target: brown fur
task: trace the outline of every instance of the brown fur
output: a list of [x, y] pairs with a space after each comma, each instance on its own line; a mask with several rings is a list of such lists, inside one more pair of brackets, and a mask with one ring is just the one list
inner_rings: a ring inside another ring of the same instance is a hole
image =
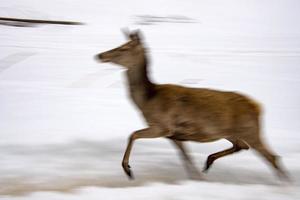
[[[264, 145], [260, 136], [260, 126], [259, 121], [261, 109], [258, 103], [252, 99], [244, 95], [238, 93], [201, 88], [191, 88], [169, 84], [158, 85], [151, 82], [148, 77], [146, 52], [138, 33], [139, 32], [128, 34], [129, 42], [119, 47], [97, 55], [97, 58], [105, 62], [112, 62], [127, 68], [127, 76], [129, 89], [131, 98], [141, 111], [149, 126], [148, 128], [134, 132], [130, 137], [126, 151], [124, 156], [122, 165], [128, 176], [132, 178], [132, 173], [128, 164], [130, 154], [134, 140], [141, 138], [150, 138], [165, 137], [171, 139], [179, 148], [184, 159], [191, 164], [192, 162], [183, 146], [183, 141], [209, 142], [221, 139], [226, 139], [233, 144], [232, 148], [219, 152], [213, 154], [208, 157], [204, 171], [208, 170], [213, 161], [219, 158], [239, 151], [251, 147], [258, 151], [277, 171], [280, 176], [286, 176], [283, 170], [279, 167], [275, 155]], [[191, 167], [187, 167], [189, 171]]]

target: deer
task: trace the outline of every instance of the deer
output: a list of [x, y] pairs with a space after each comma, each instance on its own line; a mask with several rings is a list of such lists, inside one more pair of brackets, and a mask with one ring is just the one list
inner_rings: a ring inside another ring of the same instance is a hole
[[[261, 155], [274, 170], [279, 178], [288, 179], [288, 175], [279, 162], [279, 157], [270, 150], [265, 143], [261, 133], [260, 120], [262, 111], [261, 106], [258, 102], [247, 96], [236, 92], [216, 90], [205, 88], [196, 88], [188, 87], [172, 84], [156, 84], [150, 80], [148, 73], [148, 50], [144, 44], [144, 40], [139, 30], [131, 31], [123, 31], [128, 41], [120, 46], [110, 50], [97, 54], [95, 57], [99, 62], [115, 64], [125, 68], [127, 78], [129, 94], [130, 97], [143, 116], [148, 127], [134, 132], [129, 137], [127, 145], [122, 162], [122, 166], [129, 179], [134, 179], [133, 175], [129, 162], [129, 158], [132, 150], [133, 144], [137, 139], [142, 139], [159, 138], [163, 137], [169, 139], [175, 146], [178, 150], [179, 154], [183, 161], [187, 171], [191, 178], [196, 177], [203, 180], [203, 172], [207, 172], [215, 161], [220, 158], [251, 148]], [[196, 169], [184, 143], [190, 141], [203, 143], [216, 141], [221, 139], [225, 139], [231, 143], [232, 147], [212, 154], [207, 157], [202, 173]]]

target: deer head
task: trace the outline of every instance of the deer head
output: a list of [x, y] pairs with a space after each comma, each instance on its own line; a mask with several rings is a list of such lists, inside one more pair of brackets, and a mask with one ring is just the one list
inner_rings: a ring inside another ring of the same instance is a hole
[[145, 60], [145, 50], [141, 41], [141, 39], [139, 31], [135, 31], [130, 33], [127, 31], [123, 31], [126, 37], [129, 41], [122, 45], [118, 47], [101, 53], [96, 55], [96, 59], [98, 59], [103, 62], [109, 62], [120, 65], [128, 69], [142, 64]]

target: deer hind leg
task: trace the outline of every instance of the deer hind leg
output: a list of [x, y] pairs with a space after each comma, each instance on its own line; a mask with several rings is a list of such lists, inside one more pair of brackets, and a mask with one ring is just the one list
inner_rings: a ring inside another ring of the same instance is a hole
[[165, 136], [169, 133], [165, 132], [163, 132], [158, 128], [157, 128], [152, 127], [148, 128], [136, 131], [130, 135], [129, 139], [125, 153], [123, 158], [122, 165], [123, 169], [130, 179], [133, 179], [133, 175], [129, 165], [129, 159], [133, 144], [136, 139], [145, 138], [156, 138], [160, 137]]
[[196, 180], [203, 179], [202, 174], [198, 171], [189, 155], [188, 156], [188, 152], [183, 142], [178, 140], [172, 139], [170, 138], [174, 145], [179, 149], [180, 155], [183, 161], [185, 167], [187, 171], [190, 178], [193, 179], [198, 179]]
[[241, 140], [239, 140], [227, 139], [234, 145], [230, 148], [210, 155], [209, 155], [206, 161], [206, 164], [203, 170], [203, 172], [207, 172], [209, 168], [210, 168], [214, 161], [218, 159], [219, 158], [232, 154], [238, 152], [243, 149], [249, 149], [248, 145], [244, 142]]
[[289, 177], [283, 168], [280, 166], [279, 161], [279, 156], [276, 155], [269, 150], [259, 137], [255, 138], [257, 139], [250, 139], [246, 142], [254, 149], [264, 158], [268, 161], [275, 170], [279, 178], [283, 180], [290, 180]]

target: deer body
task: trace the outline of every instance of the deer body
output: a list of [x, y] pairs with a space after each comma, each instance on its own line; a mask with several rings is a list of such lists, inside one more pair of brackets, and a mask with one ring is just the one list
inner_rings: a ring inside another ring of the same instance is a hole
[[281, 177], [286, 176], [285, 173], [278, 163], [277, 158], [265, 145], [262, 141], [259, 128], [260, 108], [256, 102], [248, 97], [234, 92], [230, 92], [201, 88], [191, 88], [169, 84], [155, 84], [151, 82], [148, 76], [147, 59], [144, 47], [137, 33], [128, 34], [130, 41], [121, 46], [98, 55], [97, 56], [101, 61], [119, 64], [127, 69], [127, 77], [130, 97], [142, 113], [149, 127], [135, 132], [130, 136], [123, 160], [122, 165], [127, 175], [132, 179], [132, 173], [128, 164], [129, 158], [133, 143], [136, 139], [143, 138], [152, 138], [165, 137], [171, 140], [180, 151], [185, 163], [187, 170], [194, 173], [189, 175], [201, 175], [193, 166], [191, 158], [189, 157], [183, 144], [183, 141], [209, 142], [221, 139], [226, 139], [232, 143], [233, 147], [213, 154], [208, 157], [204, 171], [208, 170], [212, 163], [218, 158], [252, 147], [266, 159], [276, 170]]

